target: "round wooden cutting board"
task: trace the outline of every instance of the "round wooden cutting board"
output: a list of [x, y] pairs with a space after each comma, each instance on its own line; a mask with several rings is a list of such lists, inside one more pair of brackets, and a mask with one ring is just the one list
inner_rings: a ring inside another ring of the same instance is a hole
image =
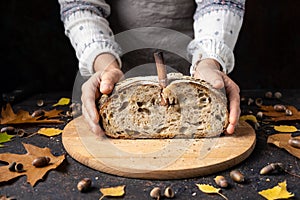
[[107, 173], [125, 177], [148, 179], [174, 179], [187, 178], [201, 176], [210, 174], [227, 169], [241, 162], [249, 156], [255, 147], [256, 137], [255, 132], [251, 126], [245, 122], [241, 121], [236, 129], [235, 134], [212, 138], [196, 139], [149, 139], [133, 140], [113, 139], [97, 136], [90, 131], [88, 125], [85, 121], [82, 116], [76, 118], [66, 125], [62, 134], [62, 141], [66, 150], [74, 159], [83, 164], [94, 169]]

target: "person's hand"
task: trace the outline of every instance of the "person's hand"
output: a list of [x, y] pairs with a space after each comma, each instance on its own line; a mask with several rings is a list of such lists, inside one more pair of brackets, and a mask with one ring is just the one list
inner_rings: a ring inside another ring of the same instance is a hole
[[96, 107], [96, 100], [100, 97], [101, 93], [103, 94], [107, 94], [111, 93], [113, 89], [115, 84], [123, 77], [123, 74], [119, 67], [118, 63], [115, 58], [115, 57], [110, 54], [100, 54], [95, 60], [94, 64], [94, 68], [95, 72], [82, 86], [82, 94], [81, 98], [82, 104], [82, 113], [85, 119], [89, 125], [92, 131], [93, 132], [98, 135], [102, 135], [103, 131], [99, 125], [99, 114]]
[[234, 133], [235, 127], [237, 124], [239, 119], [240, 113], [240, 96], [239, 94], [240, 90], [237, 84], [227, 76], [227, 75], [220, 71], [220, 66], [218, 62], [212, 59], [203, 59], [197, 64], [195, 72], [194, 77], [197, 78], [204, 80], [210, 83], [214, 87], [218, 89], [225, 88], [228, 100], [229, 100], [229, 124], [226, 130], [227, 133], [230, 134]]

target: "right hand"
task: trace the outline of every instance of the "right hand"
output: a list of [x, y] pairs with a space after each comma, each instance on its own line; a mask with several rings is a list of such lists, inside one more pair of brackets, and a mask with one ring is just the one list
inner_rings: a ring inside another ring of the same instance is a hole
[[96, 101], [100, 96], [102, 94], [107, 94], [111, 93], [113, 89], [115, 84], [124, 76], [122, 71], [121, 71], [117, 61], [113, 55], [107, 53], [105, 54], [101, 54], [95, 59], [94, 66], [95, 73], [82, 85], [82, 94], [81, 98], [82, 104], [82, 113], [90, 128], [92, 132], [98, 135], [102, 135], [104, 134], [103, 130], [99, 127], [99, 115], [98, 111], [96, 107]]

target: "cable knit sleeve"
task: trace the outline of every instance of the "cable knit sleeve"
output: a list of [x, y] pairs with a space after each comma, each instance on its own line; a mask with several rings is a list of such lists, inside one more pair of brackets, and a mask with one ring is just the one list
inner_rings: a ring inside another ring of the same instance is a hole
[[225, 73], [229, 73], [233, 70], [234, 64], [234, 56], [233, 51], [242, 23], [244, 14], [245, 0], [196, 0], [197, 8], [194, 17], [194, 39], [188, 44], [188, 52], [192, 60], [192, 64], [190, 72], [193, 76], [196, 63], [201, 59], [212, 58], [218, 61], [222, 67], [222, 68]]
[[63, 21], [65, 29], [65, 34], [69, 37], [70, 41], [76, 52], [76, 55], [79, 61], [79, 69], [82, 76], [90, 76], [94, 73], [93, 66], [94, 61], [97, 56], [102, 53], [109, 53], [114, 55], [117, 59], [121, 68], [121, 62], [120, 58], [121, 50], [118, 44], [114, 40], [113, 34], [106, 19], [106, 18], [110, 13], [110, 8], [108, 4], [103, 0], [59, 0], [60, 7], [61, 13], [61, 20]]

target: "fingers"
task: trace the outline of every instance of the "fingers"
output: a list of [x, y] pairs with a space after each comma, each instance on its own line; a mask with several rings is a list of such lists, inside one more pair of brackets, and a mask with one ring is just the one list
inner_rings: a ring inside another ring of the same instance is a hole
[[82, 108], [82, 113], [86, 122], [87, 122], [92, 132], [99, 136], [103, 136], [104, 134], [104, 132], [100, 127], [97, 120], [96, 124], [90, 117], [90, 116], [87, 111], [86, 107], [85, 107], [83, 103]]
[[226, 130], [227, 133], [230, 134], [234, 133], [235, 128], [238, 123], [239, 118], [240, 114], [240, 94], [239, 96], [240, 90], [237, 84], [233, 81], [226, 75], [223, 73], [221, 73], [224, 81], [225, 88], [229, 102], [229, 124]]
[[102, 74], [100, 88], [100, 92], [104, 94], [108, 94], [111, 93], [114, 87], [115, 83], [117, 83], [123, 76], [123, 74], [120, 69], [112, 69], [108, 71], [104, 71]]

